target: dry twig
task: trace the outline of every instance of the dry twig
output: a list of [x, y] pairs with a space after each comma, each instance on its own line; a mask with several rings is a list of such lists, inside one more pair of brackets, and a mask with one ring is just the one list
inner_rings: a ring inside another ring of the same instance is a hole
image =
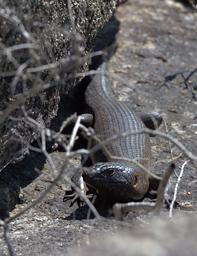
[[185, 166], [186, 166], [189, 161], [185, 161], [181, 167], [181, 170], [178, 177], [175, 187], [172, 201], [170, 205], [169, 216], [171, 219], [172, 217], [172, 213], [173, 209], [177, 196], [179, 184], [183, 175]]

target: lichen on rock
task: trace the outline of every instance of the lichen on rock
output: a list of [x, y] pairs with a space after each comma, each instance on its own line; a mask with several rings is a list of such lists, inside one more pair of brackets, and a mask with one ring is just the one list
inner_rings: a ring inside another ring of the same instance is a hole
[[[83, 61], [78, 61], [83, 57], [92, 51], [95, 37], [98, 32], [111, 17], [115, 10], [118, 3], [117, 0], [104, 1], [98, 0], [81, 0], [71, 1], [55, 0], [53, 1], [41, 0], [34, 1], [30, 0], [6, 0], [0, 2], [0, 112], [0, 170], [11, 161], [20, 157], [28, 152], [28, 145], [39, 136], [39, 132], [33, 127], [29, 125], [23, 120], [25, 114], [19, 110], [23, 104], [28, 115], [38, 122], [49, 128], [51, 120], [57, 115], [58, 107], [62, 94], [70, 92], [77, 82], [76, 78], [67, 80], [67, 75], [73, 72], [81, 71], [87, 69], [87, 60]], [[74, 21], [74, 29], [70, 25], [72, 16]], [[68, 12], [68, 3], [70, 3], [72, 12]]]

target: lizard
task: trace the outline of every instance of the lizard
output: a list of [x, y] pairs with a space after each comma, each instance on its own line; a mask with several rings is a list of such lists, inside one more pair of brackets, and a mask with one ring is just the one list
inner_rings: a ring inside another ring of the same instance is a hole
[[[93, 155], [92, 161], [94, 165], [88, 168], [84, 167], [82, 175], [83, 179], [88, 186], [92, 187], [101, 195], [108, 199], [118, 202], [128, 202], [132, 200], [141, 200], [150, 189], [151, 184], [156, 184], [157, 188], [160, 180], [155, 180], [142, 168], [136, 164], [131, 163], [129, 159], [134, 160], [150, 171], [151, 165], [151, 148], [149, 135], [141, 133], [138, 134], [130, 135], [116, 139], [105, 146], [105, 150], [100, 150]], [[88, 120], [94, 120], [93, 126], [95, 133], [101, 141], [104, 141], [115, 134], [121, 134], [128, 131], [135, 132], [143, 129], [144, 125], [151, 129], [155, 129], [161, 124], [162, 120], [161, 116], [155, 112], [151, 114], [144, 114], [138, 115], [127, 102], [118, 101], [115, 97], [112, 87], [112, 80], [105, 74], [107, 69], [107, 63], [104, 61], [97, 70], [98, 71], [94, 76], [88, 85], [85, 92], [85, 98], [86, 102], [93, 112], [93, 117], [88, 116]], [[84, 187], [81, 177], [79, 182], [75, 182], [80, 186]], [[65, 194], [64, 201], [66, 201], [72, 195]]]
[[[84, 168], [83, 174], [83, 178], [86, 183], [96, 189], [99, 193], [108, 198], [121, 202], [127, 202], [133, 200], [141, 200], [148, 191], [153, 180], [147, 172], [142, 168], [137, 165], [130, 162], [129, 159], [133, 160], [142, 165], [147, 169], [150, 170], [151, 166], [151, 148], [149, 135], [141, 133], [132, 135], [130, 135], [116, 139], [105, 146], [106, 150], [94, 154], [93, 161], [95, 165], [89, 168]], [[88, 105], [93, 110], [94, 120], [94, 124], [93, 126], [96, 134], [102, 142], [116, 134], [121, 134], [129, 131], [136, 132], [143, 129], [145, 124], [149, 128], [154, 129], [161, 124], [162, 120], [161, 116], [157, 113], [138, 115], [128, 103], [122, 102], [117, 100], [112, 89], [112, 80], [105, 74], [107, 69], [107, 63], [104, 61], [98, 69], [99, 72], [95, 75], [87, 87], [85, 94], [85, 98]], [[156, 183], [158, 187], [160, 181], [159, 179]]]

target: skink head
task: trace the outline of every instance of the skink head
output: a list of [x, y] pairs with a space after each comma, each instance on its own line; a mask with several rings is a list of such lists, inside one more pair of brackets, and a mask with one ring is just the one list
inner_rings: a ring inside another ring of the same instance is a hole
[[98, 192], [98, 193], [103, 195], [107, 198], [111, 199], [118, 202], [126, 202], [132, 200], [138, 200], [143, 198], [149, 187], [149, 183], [147, 175], [143, 171], [138, 171], [133, 168], [123, 164], [124, 163], [108, 162], [98, 163], [92, 167], [84, 170], [83, 177], [86, 183], [95, 188]]

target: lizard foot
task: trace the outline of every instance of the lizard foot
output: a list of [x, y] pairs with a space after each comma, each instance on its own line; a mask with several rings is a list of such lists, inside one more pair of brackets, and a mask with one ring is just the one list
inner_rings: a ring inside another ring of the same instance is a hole
[[75, 189], [72, 189], [70, 190], [65, 191], [65, 194], [63, 198], [63, 202], [67, 202], [67, 201], [71, 200], [71, 202], [69, 206], [70, 207], [72, 207], [76, 202], [78, 206], [79, 207], [83, 206], [84, 202], [83, 200], [76, 191], [73, 190]]
[[[79, 195], [79, 193], [73, 189], [65, 191], [65, 194], [63, 198], [63, 202], [67, 202], [67, 201], [71, 200], [71, 202], [69, 206], [70, 207], [72, 207], [76, 202], [78, 207], [82, 207], [84, 204], [85, 203], [83, 197]], [[88, 192], [82, 192], [85, 197], [90, 198], [92, 197], [92, 194]]]

